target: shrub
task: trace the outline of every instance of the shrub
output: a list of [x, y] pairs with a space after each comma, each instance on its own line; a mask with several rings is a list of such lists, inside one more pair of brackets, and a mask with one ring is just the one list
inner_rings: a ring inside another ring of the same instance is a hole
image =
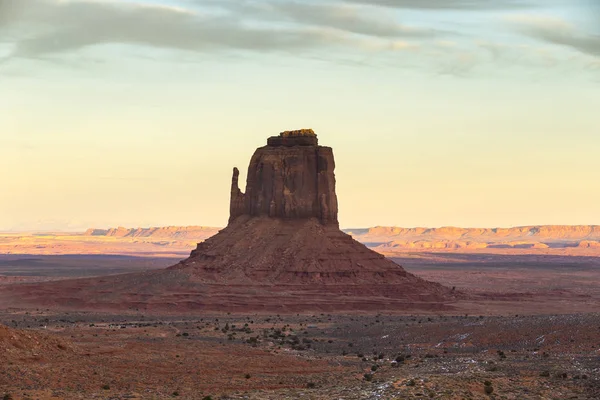
[[412, 387], [416, 386], [416, 383], [414, 379], [410, 379], [407, 383], [407, 386], [411, 386]]
[[364, 376], [364, 380], [368, 382], [371, 382], [373, 379], [373, 375], [370, 373], [365, 373]]
[[316, 384], [314, 382], [310, 382], [308, 383], [307, 384], [307, 388], [311, 389], [316, 387]]
[[106, 384], [102, 386], [102, 389], [105, 390], [110, 390], [110, 386], [107, 384]]
[[379, 366], [378, 368], [378, 365], [372, 365], [371, 370], [372, 371], [374, 372], [378, 370]]
[[494, 390], [492, 386], [484, 385], [484, 392], [489, 395], [493, 393]]
[[540, 375], [542, 377], [548, 377], [550, 376], [550, 372], [546, 370], [546, 371], [541, 372]]
[[246, 379], [250, 379], [251, 377], [251, 375], [250, 374], [246, 374], [245, 377]]
[[2, 399], [5, 400], [13, 400], [13, 398], [11, 394], [5, 394]]

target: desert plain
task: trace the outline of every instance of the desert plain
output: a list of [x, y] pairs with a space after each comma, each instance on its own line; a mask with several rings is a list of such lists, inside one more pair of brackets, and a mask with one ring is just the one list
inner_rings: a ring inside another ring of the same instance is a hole
[[[445, 309], [423, 311], [409, 309], [383, 313], [277, 312], [222, 313], [208, 312], [148, 312], [126, 307], [120, 310], [68, 310], [63, 307], [0, 307], [0, 348], [2, 356], [0, 394], [11, 399], [345, 399], [595, 399], [600, 397], [600, 258], [588, 248], [527, 246], [467, 250], [434, 245], [426, 249], [399, 249], [384, 254], [411, 273], [469, 295], [447, 303]], [[215, 228], [170, 228], [134, 237], [135, 228], [110, 236], [99, 230], [77, 233], [3, 234], [0, 261], [0, 291], [9, 286], [159, 270], [175, 264], [188, 254], [194, 243], [219, 230]], [[373, 228], [355, 236], [378, 251], [392, 247], [383, 245], [398, 239], [380, 234], [383, 228]]]

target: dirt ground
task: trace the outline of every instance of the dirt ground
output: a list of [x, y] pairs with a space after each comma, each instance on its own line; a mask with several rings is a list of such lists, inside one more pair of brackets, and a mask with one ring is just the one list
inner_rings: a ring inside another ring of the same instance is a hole
[[[217, 315], [189, 312], [182, 316], [140, 313], [67, 312], [48, 309], [0, 309], [0, 340], [0, 398], [9, 399], [296, 399], [392, 400], [404, 399], [600, 399], [600, 276], [599, 259], [591, 257], [516, 258], [512, 256], [449, 255], [418, 253], [394, 260], [411, 272], [475, 295], [454, 305], [454, 310], [445, 314], [400, 312], [396, 315], [277, 314]], [[0, 263], [0, 275], [4, 275], [4, 285], [161, 268], [171, 264], [173, 259], [128, 258], [92, 256], [70, 258], [11, 256]]]
[[14, 399], [210, 399], [403, 399], [407, 398], [458, 399], [600, 399], [600, 314], [493, 317], [466, 316], [338, 316], [334, 315], [260, 316], [147, 317], [142, 315], [108, 315], [85, 313], [57, 314], [45, 311], [14, 312], [0, 314], [0, 322], [12, 328], [8, 339], [0, 334], [0, 348], [5, 356], [0, 369], [0, 391]]

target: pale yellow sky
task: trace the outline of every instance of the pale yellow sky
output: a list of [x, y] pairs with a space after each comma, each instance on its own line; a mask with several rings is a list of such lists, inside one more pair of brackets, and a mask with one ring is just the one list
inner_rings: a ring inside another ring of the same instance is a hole
[[[241, 45], [235, 35], [217, 46], [242, 46], [242, 50], [193, 48], [179, 49], [173, 44], [190, 32], [168, 32], [164, 43], [153, 29], [140, 45], [138, 36], [151, 31], [122, 31], [123, 37], [113, 38], [92, 30], [103, 26], [100, 12], [79, 44], [55, 35], [39, 36], [39, 42], [0, 43], [0, 54], [13, 48], [15, 56], [0, 64], [0, 230], [79, 230], [88, 227], [186, 225], [223, 226], [227, 221], [231, 168], [238, 166], [243, 176], [254, 149], [265, 144], [267, 137], [287, 129], [314, 128], [322, 144], [334, 147], [342, 227], [389, 226], [509, 226], [535, 224], [600, 224], [600, 118], [600, 44], [596, 52], [596, 33], [579, 24], [572, 34], [587, 41], [557, 44], [554, 36], [543, 36], [547, 27], [569, 22], [577, 10], [534, 8], [524, 19], [521, 10], [487, 8], [476, 11], [485, 23], [477, 26], [465, 11], [398, 9], [398, 17], [406, 24], [434, 30], [409, 34], [390, 22], [385, 31], [375, 19], [349, 23], [332, 10], [327, 16], [338, 27], [319, 40], [360, 28], [360, 43], [338, 42], [334, 44], [308, 41], [310, 48], [295, 42], [293, 51], [260, 37]], [[388, 49], [389, 40], [408, 40], [413, 47]], [[60, 23], [50, 0], [39, 0]], [[382, 10], [365, 5], [375, 18]], [[444, 29], [462, 29], [462, 35], [449, 34]], [[515, 23], [527, 25], [531, 32], [514, 28]], [[75, 3], [96, 7], [97, 3], [81, 0]], [[120, 12], [114, 2], [109, 4], [110, 13]], [[148, 17], [144, 13], [126, 26]], [[301, 9], [303, 18], [316, 17]], [[173, 12], [157, 7], [154, 13]], [[59, 12], [69, 12], [69, 1]]]

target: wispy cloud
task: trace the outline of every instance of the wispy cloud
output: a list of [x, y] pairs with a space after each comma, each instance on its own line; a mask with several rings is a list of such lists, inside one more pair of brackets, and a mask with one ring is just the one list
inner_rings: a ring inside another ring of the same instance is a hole
[[227, 0], [222, 0], [218, 2], [222, 7], [226, 7], [235, 14], [255, 17], [260, 20], [266, 20], [277, 21], [286, 20], [302, 25], [309, 25], [333, 28], [352, 33], [384, 38], [388, 37], [419, 38], [433, 37], [441, 33], [434, 29], [417, 27], [399, 23], [397, 20], [382, 10], [371, 6], [323, 2], [319, 3], [311, 2], [266, 0], [251, 2], [243, 2]]
[[536, 4], [529, 0], [344, 0], [349, 3], [374, 4], [388, 7], [410, 9], [435, 10], [461, 10], [466, 11], [489, 10], [505, 10], [519, 8], [529, 8]]
[[[333, 46], [350, 47], [373, 47], [371, 43], [356, 35], [366, 35], [375, 38], [425, 37], [433, 35], [432, 31], [403, 26], [388, 18], [361, 14], [355, 7], [306, 5], [301, 3], [263, 3], [261, 8], [253, 8], [255, 20], [250, 20], [241, 12], [248, 9], [247, 5], [232, 12], [230, 3], [221, 3], [229, 6], [228, 13], [211, 11], [196, 11], [189, 9], [127, 2], [28, 0], [26, 6], [22, 0], [0, 0], [4, 26], [11, 28], [16, 39], [10, 57], [17, 58], [34, 58], [77, 50], [96, 45], [109, 44], [130, 44], [202, 52], [225, 50], [278, 51], [295, 51], [303, 49], [319, 49]], [[296, 24], [271, 23], [280, 20], [283, 15]]]
[[[535, 0], [377, 0], [373, 1], [351, 0], [310, 1], [290, 0], [181, 0], [178, 6], [165, 5], [152, 0], [16, 0], [0, 0], [0, 63], [18, 59], [68, 60], [67, 55], [81, 55], [80, 51], [101, 46], [121, 45], [182, 51], [191, 54], [245, 54], [284, 53], [291, 56], [345, 62], [355, 65], [367, 65], [383, 61], [387, 65], [399, 65], [463, 75], [469, 74], [481, 65], [524, 62], [534, 66], [539, 61], [551, 67], [560, 61], [543, 52], [517, 45], [519, 39], [503, 42], [492, 28], [476, 21], [466, 30], [459, 24], [432, 26], [434, 20], [420, 19], [418, 24], [405, 21], [401, 9], [418, 9], [426, 13], [443, 10], [501, 12], [536, 6]], [[565, 45], [589, 54], [599, 55], [600, 50], [599, 37], [580, 33], [566, 22], [517, 19], [510, 20], [522, 33], [548, 43]], [[516, 32], [503, 25], [508, 34]]]
[[529, 15], [517, 15], [508, 17], [508, 21], [514, 25], [522, 32], [535, 38], [552, 44], [566, 46], [592, 56], [600, 57], [600, 34], [588, 33], [580, 30], [566, 20], [552, 17]]

